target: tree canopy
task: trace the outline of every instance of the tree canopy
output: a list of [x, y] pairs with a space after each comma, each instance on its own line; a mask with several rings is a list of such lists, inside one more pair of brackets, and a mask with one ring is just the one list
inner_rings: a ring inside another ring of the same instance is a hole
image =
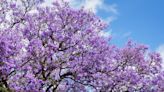
[[148, 52], [147, 46], [137, 44], [131, 41], [128, 41], [126, 46], [122, 48], [118, 48], [117, 46], [110, 44], [110, 39], [103, 38], [100, 34], [107, 26], [107, 24], [92, 12], [85, 11], [83, 8], [79, 9], [75, 9], [69, 6], [69, 3], [65, 2], [54, 2], [52, 7], [43, 7], [39, 6], [44, 0], [1, 0], [0, 3], [0, 90], [4, 90], [7, 92], [87, 92], [91, 91], [96, 92], [164, 92], [164, 73], [162, 70], [161, 64], [162, 60], [159, 54], [154, 52]]

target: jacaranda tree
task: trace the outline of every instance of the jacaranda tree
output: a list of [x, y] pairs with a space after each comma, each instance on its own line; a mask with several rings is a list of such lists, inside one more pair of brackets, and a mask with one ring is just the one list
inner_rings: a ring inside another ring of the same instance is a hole
[[101, 36], [100, 32], [104, 30], [107, 26], [102, 20], [93, 13], [84, 10], [83, 8], [79, 9], [74, 9], [70, 7], [68, 3], [64, 2], [60, 2], [55, 1], [52, 7], [41, 7], [40, 5], [44, 0], [0, 0], [0, 90], [8, 92], [91, 92], [160, 92], [164, 92], [164, 73], [161, 68], [161, 59], [159, 54], [154, 52], [153, 53], [147, 52], [148, 48], [143, 45], [139, 45], [131, 41], [130, 40], [124, 48], [119, 48], [109, 43], [111, 39], [106, 39]]

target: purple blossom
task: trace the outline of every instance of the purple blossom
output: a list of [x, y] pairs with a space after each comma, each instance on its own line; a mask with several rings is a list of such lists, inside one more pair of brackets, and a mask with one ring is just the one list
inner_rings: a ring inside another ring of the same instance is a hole
[[[119, 48], [109, 43], [108, 39], [105, 39], [99, 35], [101, 31], [106, 28], [107, 25], [99, 18], [94, 14], [86, 11], [82, 9], [77, 10], [70, 7], [68, 3], [63, 2], [62, 4], [56, 1], [55, 2], [52, 7], [46, 7], [46, 8], [37, 6], [44, 0], [20, 0], [24, 2], [18, 3], [15, 1], [11, 2], [7, 0], [1, 0], [0, 4], [4, 5], [0, 7], [4, 11], [5, 11], [4, 15], [11, 11], [11, 20], [7, 20], [6, 18], [0, 18], [0, 24], [4, 24], [8, 26], [0, 28], [0, 87], [6, 88], [8, 91], [15, 92], [84, 92], [88, 92], [88, 90], [95, 92], [135, 92], [164, 92], [164, 85], [163, 87], [164, 80], [164, 73], [161, 67], [161, 58], [159, 54], [154, 52], [150, 53], [147, 52], [148, 48], [144, 45], [139, 45], [130, 41], [129, 41], [125, 47]], [[29, 12], [35, 8], [38, 12], [31, 13]]]

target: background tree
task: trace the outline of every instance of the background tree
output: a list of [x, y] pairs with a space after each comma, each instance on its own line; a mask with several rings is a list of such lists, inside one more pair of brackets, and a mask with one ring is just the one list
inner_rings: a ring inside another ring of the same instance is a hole
[[159, 54], [155, 53], [147, 53], [147, 47], [143, 45], [138, 45], [130, 41], [127, 44], [124, 48], [119, 48], [109, 43], [110, 40], [105, 39], [100, 36], [100, 32], [104, 30], [107, 26], [103, 21], [94, 14], [92, 12], [88, 12], [82, 9], [74, 9], [70, 7], [68, 3], [64, 2], [54, 2], [52, 7], [41, 7], [40, 4], [44, 1], [40, 0], [15, 0], [9, 1], [5, 0], [1, 0], [0, 5], [0, 75], [0, 87], [12, 92], [57, 92], [86, 92], [90, 90], [94, 92], [119, 92], [128, 91], [132, 92], [136, 91], [141, 92], [159, 92], [164, 91], [163, 80], [164, 82], [163, 73], [161, 66], [161, 59]]

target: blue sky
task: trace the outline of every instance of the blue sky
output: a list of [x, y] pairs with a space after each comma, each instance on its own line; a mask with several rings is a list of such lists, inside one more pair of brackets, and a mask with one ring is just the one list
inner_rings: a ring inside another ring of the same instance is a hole
[[[121, 46], [129, 39], [131, 39], [139, 43], [147, 44], [150, 48], [150, 49], [154, 50], [164, 43], [164, 4], [164, 0], [104, 0], [105, 3], [109, 5], [112, 4], [116, 4], [117, 6], [117, 10], [119, 14], [115, 15], [117, 17], [111, 24], [110, 28], [112, 29], [113, 39], [113, 43], [114, 43]], [[102, 13], [105, 11], [100, 11], [98, 14], [101, 16], [106, 17], [112, 15], [109, 13]], [[105, 14], [107, 15], [104, 15]]]

